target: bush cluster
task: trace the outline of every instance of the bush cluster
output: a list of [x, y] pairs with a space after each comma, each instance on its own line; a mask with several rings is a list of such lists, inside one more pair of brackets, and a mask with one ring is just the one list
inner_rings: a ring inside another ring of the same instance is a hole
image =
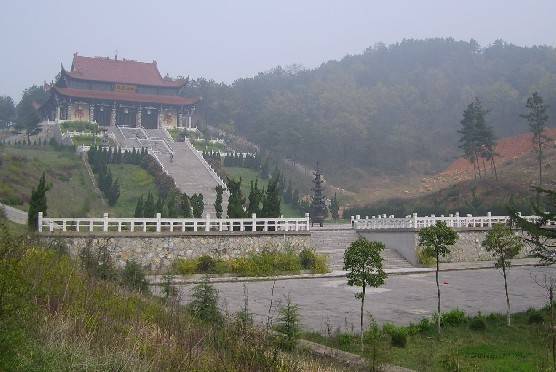
[[185, 275], [196, 274], [221, 274], [228, 273], [240, 276], [267, 276], [276, 275], [284, 273], [298, 273], [302, 270], [310, 270], [314, 273], [321, 273], [328, 272], [328, 268], [325, 256], [315, 254], [312, 250], [303, 250], [299, 254], [291, 250], [283, 252], [271, 249], [267, 249], [257, 253], [252, 253], [242, 257], [227, 259], [216, 259], [210, 256], [206, 255], [193, 259], [178, 259], [174, 264], [174, 271], [179, 274]]

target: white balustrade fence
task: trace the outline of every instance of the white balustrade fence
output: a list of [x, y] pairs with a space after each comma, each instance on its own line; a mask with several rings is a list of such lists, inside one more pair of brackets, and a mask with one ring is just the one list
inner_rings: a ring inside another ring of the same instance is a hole
[[287, 232], [292, 231], [310, 231], [310, 225], [309, 213], [303, 218], [257, 218], [254, 213], [251, 218], [212, 218], [208, 215], [204, 218], [162, 218], [159, 212], [155, 218], [110, 218], [106, 212], [102, 218], [59, 218], [43, 217], [42, 211], [38, 214], [38, 232], [65, 232], [70, 231], [81, 232], [207, 232], [260, 231], [264, 232], [273, 231]]
[[[457, 213], [446, 216], [435, 216], [435, 215], [419, 217], [416, 213], [402, 218], [397, 218], [392, 215], [389, 216], [385, 215], [374, 216], [361, 218], [359, 215], [351, 217], [351, 222], [354, 229], [370, 230], [387, 229], [418, 229], [434, 225], [440, 221], [445, 222], [449, 227], [458, 228], [487, 228], [491, 227], [495, 224], [505, 224], [509, 222], [511, 216], [493, 216], [489, 211], [486, 216], [473, 216], [469, 214], [465, 216], [461, 216]], [[522, 216], [527, 220], [532, 222], [539, 218], [536, 216]], [[549, 221], [548, 226], [556, 226], [556, 221]]]

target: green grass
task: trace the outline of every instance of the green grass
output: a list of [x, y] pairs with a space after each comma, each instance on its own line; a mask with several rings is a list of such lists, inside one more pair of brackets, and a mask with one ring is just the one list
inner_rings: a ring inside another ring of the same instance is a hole
[[71, 137], [72, 141], [72, 142], [75, 146], [79, 146], [83, 145], [87, 146], [91, 146], [95, 144], [99, 144], [101, 143], [101, 139], [93, 136], [81, 135], [77, 136]]
[[193, 145], [196, 149], [200, 151], [217, 152], [224, 151], [225, 149], [225, 145], [220, 143], [214, 143], [206, 142], [203, 140], [195, 140], [194, 142], [193, 140]]
[[42, 173], [46, 171], [47, 181], [52, 186], [47, 193], [48, 207], [48, 215], [53, 216], [84, 216], [99, 215], [105, 208], [101, 200], [95, 192], [80, 158], [72, 151], [58, 151], [48, 146], [40, 147], [28, 147], [0, 146], [0, 155], [2, 165], [0, 169], [0, 199], [7, 204], [14, 206], [23, 210], [27, 210], [31, 191], [37, 184]]
[[138, 198], [143, 194], [145, 198], [150, 190], [156, 200], [158, 197], [158, 191], [154, 182], [154, 177], [138, 165], [124, 164], [110, 164], [109, 166], [115, 180], [117, 178], [120, 185], [120, 196], [115, 205], [111, 208], [110, 213], [117, 217], [132, 217], [135, 209]]
[[[254, 170], [248, 168], [238, 167], [225, 167], [224, 170], [230, 177], [236, 180], [240, 178], [242, 179], [241, 189], [246, 198], [248, 197], [250, 189], [250, 181], [258, 179], [258, 184], [259, 188], [264, 187], [266, 188], [268, 184], [268, 180], [264, 180], [260, 178], [259, 174]], [[289, 204], [285, 203], [284, 199], [282, 198], [281, 206], [281, 210], [282, 214], [286, 217], [303, 217], [304, 214], [296, 208]]]
[[[443, 328], [439, 338], [433, 327], [429, 330], [411, 335], [412, 331], [405, 329], [409, 334], [406, 348], [394, 347], [390, 345], [390, 337], [386, 336], [381, 345], [386, 357], [386, 361], [392, 364], [421, 371], [438, 371], [453, 370], [455, 364], [459, 365], [461, 371], [529, 371], [550, 370], [551, 363], [550, 350], [550, 342], [546, 338], [548, 324], [529, 324], [527, 312], [513, 315], [511, 328], [505, 325], [505, 317], [501, 315], [493, 315], [485, 318], [486, 330], [482, 331], [474, 331], [469, 328], [469, 322], [456, 326], [450, 326]], [[338, 334], [327, 337], [314, 333], [304, 334], [304, 338], [354, 353], [360, 353], [359, 338], [352, 335]], [[544, 317], [548, 319], [546, 312]]]

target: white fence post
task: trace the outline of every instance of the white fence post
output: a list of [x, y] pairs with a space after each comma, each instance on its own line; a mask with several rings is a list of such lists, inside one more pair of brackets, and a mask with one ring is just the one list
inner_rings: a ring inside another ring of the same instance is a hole
[[108, 213], [104, 213], [103, 218], [103, 230], [104, 232], [108, 232]]
[[205, 232], [211, 231], [210, 230], [210, 214], [207, 213], [206, 217], [205, 228]]
[[253, 213], [252, 216], [252, 231], [256, 231], [256, 213]]
[[310, 229], [310, 215], [309, 213], [305, 213], [305, 217], [306, 229], [308, 232]]
[[156, 213], [156, 232], [161, 232], [161, 213]]
[[41, 232], [42, 232], [43, 218], [43, 212], [40, 211], [39, 210], [37, 219], [38, 219], [37, 223], [38, 231]]
[[489, 212], [487, 213], [488, 227], [492, 227], [492, 220], [491, 216], [492, 218], [491, 212]]
[[418, 228], [417, 213], [414, 212], [412, 215], [412, 227], [416, 229]]

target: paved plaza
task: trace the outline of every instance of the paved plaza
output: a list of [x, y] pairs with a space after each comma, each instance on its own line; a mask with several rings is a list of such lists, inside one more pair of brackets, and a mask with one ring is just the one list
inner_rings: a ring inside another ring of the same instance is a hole
[[[339, 328], [345, 330], [358, 329], [360, 302], [353, 296], [359, 289], [347, 286], [345, 278], [320, 278], [318, 279], [298, 279], [273, 281], [216, 283], [214, 285], [219, 291], [222, 309], [231, 313], [239, 311], [244, 303], [244, 285], [247, 289], [249, 309], [257, 322], [266, 322], [272, 300], [271, 317], [275, 319], [277, 315], [277, 308], [285, 302], [288, 294], [293, 302], [299, 306], [303, 328], [325, 333], [327, 329], [335, 330]], [[435, 276], [434, 272], [418, 274], [391, 275], [383, 287], [376, 289], [367, 289], [365, 311], [372, 314], [380, 323], [387, 322], [407, 324], [432, 315], [436, 307], [436, 295]], [[494, 269], [440, 272], [442, 304], [443, 311], [458, 308], [469, 314], [499, 312], [505, 312], [505, 303], [503, 279], [499, 271]], [[556, 270], [552, 268], [527, 267], [512, 267], [509, 276], [510, 298], [513, 312], [524, 311], [531, 307], [541, 307], [547, 303], [546, 290], [534, 282], [543, 280], [545, 272], [556, 276]], [[183, 302], [189, 302], [190, 285], [180, 287], [180, 297]]]

